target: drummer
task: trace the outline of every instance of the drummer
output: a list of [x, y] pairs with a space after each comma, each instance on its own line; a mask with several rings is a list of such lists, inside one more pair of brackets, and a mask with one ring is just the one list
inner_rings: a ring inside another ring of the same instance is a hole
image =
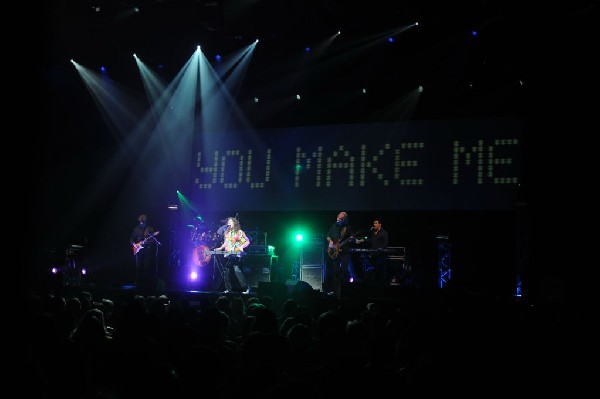
[[224, 224], [217, 230], [216, 237], [214, 237], [214, 240], [216, 245], [220, 245], [223, 244], [224, 240], [225, 233], [227, 229], [228, 225], [226, 224]]
[[204, 222], [202, 216], [196, 216], [192, 221], [192, 223], [186, 226], [191, 229], [191, 241], [196, 243], [199, 242], [204, 241], [205, 231], [205, 227], [203, 226]]

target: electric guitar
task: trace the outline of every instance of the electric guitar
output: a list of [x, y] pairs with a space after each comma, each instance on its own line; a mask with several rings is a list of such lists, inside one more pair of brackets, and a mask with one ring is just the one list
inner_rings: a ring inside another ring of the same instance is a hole
[[338, 241], [337, 243], [329, 244], [327, 250], [327, 254], [330, 259], [336, 259], [339, 255], [341, 248], [346, 244], [354, 240], [355, 239], [354, 234], [343, 241], [341, 242]]
[[151, 238], [159, 234], [159, 231], [157, 231], [150, 235], [141, 241], [133, 244], [133, 255], [137, 255], [137, 254], [140, 250], [144, 248], [144, 246], [150, 238]]

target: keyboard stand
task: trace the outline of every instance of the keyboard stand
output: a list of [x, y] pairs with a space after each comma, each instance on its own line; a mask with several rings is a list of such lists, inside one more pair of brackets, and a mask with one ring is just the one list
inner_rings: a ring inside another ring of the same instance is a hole
[[212, 255], [213, 263], [213, 286], [215, 291], [219, 291], [219, 287], [220, 287], [224, 280], [224, 273], [227, 272], [227, 259], [222, 255]]
[[[230, 262], [236, 259], [236, 255], [225, 256], [222, 254], [216, 254], [212, 256], [214, 269], [213, 270], [213, 276], [214, 290], [218, 292], [222, 282], [224, 282], [225, 274], [229, 272], [230, 266]], [[227, 287], [224, 288], [227, 289]]]
[[[229, 272], [232, 261], [236, 267], [239, 258], [247, 254], [244, 252], [237, 252], [217, 251], [213, 250], [211, 251], [204, 251], [204, 255], [212, 255], [213, 262], [213, 278], [214, 290], [218, 291], [221, 284], [225, 278], [225, 273], [229, 273]], [[240, 278], [238, 275], [239, 271], [234, 270], [239, 281]], [[242, 279], [245, 280], [245, 279], [242, 273]]]

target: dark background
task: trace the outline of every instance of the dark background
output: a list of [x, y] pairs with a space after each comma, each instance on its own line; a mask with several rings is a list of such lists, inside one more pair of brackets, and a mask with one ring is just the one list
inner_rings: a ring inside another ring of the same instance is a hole
[[[166, 78], [172, 78], [199, 43], [208, 56], [227, 53], [258, 37], [262, 43], [237, 97], [248, 120], [255, 128], [391, 121], [400, 116], [383, 116], [381, 110], [399, 93], [422, 84], [429, 92], [410, 117], [415, 120], [466, 118], [517, 117], [524, 122], [524, 178], [516, 202], [527, 212], [509, 211], [452, 211], [422, 212], [386, 211], [382, 216], [395, 244], [405, 244], [413, 252], [415, 261], [430, 271], [437, 255], [434, 236], [445, 231], [454, 239], [456, 275], [503, 293], [510, 290], [516, 267], [524, 263], [535, 282], [530, 290], [537, 293], [544, 276], [560, 273], [560, 266], [549, 258], [546, 247], [531, 243], [551, 227], [542, 208], [559, 195], [546, 196], [546, 187], [554, 183], [562, 169], [557, 151], [569, 157], [568, 148], [582, 131], [581, 120], [589, 106], [578, 97], [585, 92], [585, 78], [591, 75], [590, 19], [596, 10], [588, 1], [537, 5], [500, 1], [474, 1], [452, 2], [373, 1], [363, 4], [340, 1], [148, 1], [138, 3], [141, 13], [125, 17], [120, 16], [134, 5], [131, 1], [64, 1], [44, 3], [33, 21], [23, 25], [15, 35], [24, 38], [18, 53], [26, 56], [32, 71], [27, 80], [26, 96], [16, 97], [29, 111], [20, 119], [25, 128], [13, 133], [24, 148], [22, 155], [29, 172], [16, 178], [14, 186], [24, 190], [28, 203], [26, 221], [18, 217], [16, 225], [26, 224], [26, 235], [43, 243], [27, 251], [25, 280], [37, 279], [47, 267], [49, 260], [71, 243], [83, 243], [105, 282], [120, 279], [122, 270], [131, 267], [127, 237], [141, 209], [133, 203], [123, 209], [111, 191], [98, 198], [91, 214], [73, 216], [71, 199], [77, 197], [92, 181], [118, 144], [70, 63], [71, 58], [89, 67], [110, 65], [113, 80], [125, 83], [135, 93], [143, 93], [130, 57], [133, 51], [156, 63]], [[315, 100], [301, 109], [250, 113], [242, 100], [256, 95], [276, 97], [295, 90], [296, 82], [289, 80], [293, 65], [288, 62], [297, 51], [339, 30], [357, 39], [419, 20], [420, 27], [396, 36], [396, 42], [367, 57], [332, 58], [331, 67], [314, 69], [298, 79]], [[308, 215], [293, 213], [250, 213], [242, 216], [243, 225], [269, 232], [270, 237], [278, 237], [277, 226], [289, 220], [308, 218], [325, 230], [335, 218], [335, 212], [312, 212]], [[346, 87], [365, 85], [375, 94], [365, 101], [344, 106], [328, 106]], [[352, 214], [353, 225], [369, 226], [374, 212]], [[549, 134], [557, 129], [573, 134], [557, 143]], [[152, 215], [164, 208], [164, 204], [153, 204], [142, 211]], [[100, 238], [96, 230], [99, 221], [106, 225]], [[523, 228], [528, 238], [524, 242], [516, 232]], [[471, 35], [473, 28], [480, 33], [475, 40]], [[525, 244], [526, 262], [520, 259]], [[563, 207], [553, 210], [563, 215]], [[99, 3], [101, 12], [92, 10]]]

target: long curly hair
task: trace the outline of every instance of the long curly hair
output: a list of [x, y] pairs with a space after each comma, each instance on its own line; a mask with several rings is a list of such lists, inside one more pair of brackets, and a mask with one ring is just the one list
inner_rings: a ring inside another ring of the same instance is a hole
[[229, 217], [227, 223], [227, 225], [229, 226], [229, 221], [230, 219], [233, 223], [233, 227], [227, 227], [229, 228], [227, 229], [236, 232], [240, 230], [241, 230], [241, 226], [239, 220], [233, 217]]

